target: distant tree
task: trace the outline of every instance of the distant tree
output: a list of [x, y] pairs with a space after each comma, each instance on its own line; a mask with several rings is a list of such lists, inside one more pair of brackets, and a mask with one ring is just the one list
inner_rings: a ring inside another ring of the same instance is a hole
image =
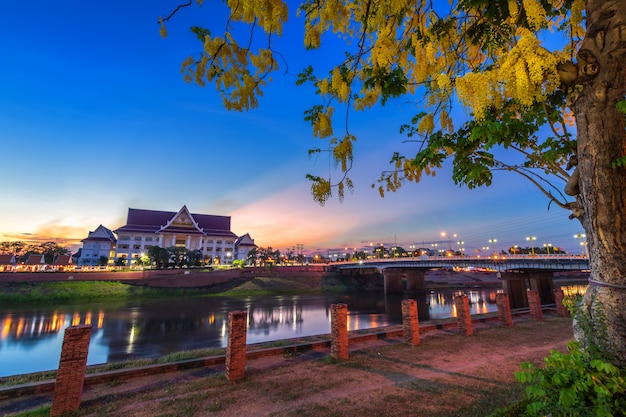
[[115, 266], [121, 267], [126, 266], [127, 261], [126, 258], [120, 257], [115, 260]]
[[154, 264], [157, 269], [161, 269], [166, 266], [170, 259], [170, 254], [168, 250], [159, 246], [153, 245], [147, 247], [147, 255], [150, 261], [150, 264]]
[[58, 255], [70, 255], [71, 251], [68, 249], [60, 246], [54, 242], [45, 242], [40, 245], [35, 251], [35, 253], [43, 253], [46, 264], [52, 264]]
[[200, 250], [196, 249], [197, 250], [188, 250], [186, 255], [188, 264], [190, 266], [200, 266], [203, 258], [203, 254]]
[[0, 242], [0, 253], [5, 254], [12, 254], [19, 257], [25, 254], [28, 246], [25, 242], [21, 241], [8, 241]]
[[256, 266], [258, 262], [259, 253], [258, 248], [252, 248], [248, 253], [246, 257], [247, 263], [247, 264], [251, 265]]
[[170, 255], [170, 259], [174, 262], [175, 266], [181, 267], [187, 264], [188, 260], [188, 253], [187, 248], [180, 246], [174, 246], [166, 248]]
[[106, 266], [108, 263], [108, 258], [105, 256], [100, 256], [99, 258], [98, 265], [101, 266]]

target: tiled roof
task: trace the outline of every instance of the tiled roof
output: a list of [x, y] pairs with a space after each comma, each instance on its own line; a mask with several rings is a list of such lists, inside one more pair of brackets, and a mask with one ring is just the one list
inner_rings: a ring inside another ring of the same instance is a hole
[[68, 265], [72, 264], [72, 260], [71, 255], [58, 255], [56, 260], [54, 262], [55, 265]]
[[0, 265], [11, 265], [16, 263], [16, 261], [14, 255], [8, 254], [0, 254]]
[[[179, 212], [160, 211], [129, 208], [126, 224], [114, 231], [119, 234], [122, 233], [156, 233], [170, 222]], [[231, 237], [236, 238], [237, 236], [230, 231], [230, 224], [231, 220], [230, 216], [223, 216], [189, 213], [200, 229], [207, 235]], [[194, 227], [186, 227], [178, 225], [172, 225], [163, 231], [168, 232], [190, 234], [202, 234]], [[186, 210], [186, 207], [180, 210]]]
[[42, 254], [30, 254], [25, 262], [26, 265], [40, 265], [45, 263], [44, 255]]

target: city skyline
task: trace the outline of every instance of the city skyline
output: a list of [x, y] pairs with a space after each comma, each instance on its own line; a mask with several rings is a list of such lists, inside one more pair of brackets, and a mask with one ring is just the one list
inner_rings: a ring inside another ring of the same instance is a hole
[[392, 101], [384, 108], [350, 115], [353, 133], [358, 137], [352, 173], [355, 189], [341, 204], [336, 197], [321, 207], [313, 201], [305, 174], [331, 175], [332, 168], [324, 157], [309, 159], [307, 149], [318, 146], [302, 112], [316, 102], [309, 89], [295, 87], [296, 74], [315, 57], [304, 53], [298, 31], [277, 45], [287, 50], [288, 65], [264, 93], [258, 109], [244, 113], [225, 111], [212, 85], [204, 88], [185, 84], [179, 71], [183, 59], [197, 50], [197, 40], [189, 30], [196, 7], [182, 13], [168, 25], [169, 37], [161, 39], [157, 20], [170, 6], [147, 1], [92, 4], [73, 0], [60, 4], [12, 2], [0, 17], [5, 42], [0, 83], [0, 139], [5, 157], [0, 165], [0, 240], [49, 241], [75, 245], [101, 224], [113, 230], [124, 224], [128, 207], [176, 212], [184, 204], [193, 212], [231, 216], [233, 232], [240, 236], [248, 232], [258, 245], [283, 250], [302, 243], [306, 251], [329, 250], [383, 243], [404, 246], [441, 241], [441, 231], [457, 235], [471, 251], [484, 247], [495, 237], [502, 246], [523, 245], [527, 236], [537, 236], [537, 244], [551, 243], [571, 252], [579, 251], [579, 243], [573, 236], [583, 228], [563, 210], [549, 206], [547, 198], [522, 178], [506, 172], [495, 173], [492, 187], [470, 190], [454, 185], [448, 164], [433, 178], [424, 178], [420, 184], [409, 184], [382, 199], [372, 187], [394, 153], [407, 144], [397, 128], [417, 111], [410, 103]]

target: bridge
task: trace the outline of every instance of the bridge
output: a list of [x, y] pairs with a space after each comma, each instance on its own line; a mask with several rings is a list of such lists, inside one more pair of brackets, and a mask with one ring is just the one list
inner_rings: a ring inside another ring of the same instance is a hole
[[589, 270], [589, 259], [585, 257], [580, 257], [565, 255], [517, 255], [515, 256], [483, 257], [457, 256], [455, 257], [431, 256], [372, 259], [332, 263], [339, 270], [373, 268], [382, 271], [389, 268], [456, 269], [478, 269], [502, 272], [509, 271], [584, 271]]
[[350, 275], [383, 276], [385, 293], [401, 293], [405, 291], [418, 291], [425, 288], [425, 274], [428, 270], [439, 269], [458, 271], [487, 271], [496, 272], [498, 278], [502, 283], [503, 289], [509, 296], [512, 308], [527, 307], [526, 290], [538, 290], [542, 297], [542, 303], [554, 303], [553, 293], [554, 287], [553, 278], [554, 272], [575, 271], [588, 271], [590, 267], [588, 258], [575, 256], [553, 255], [518, 255], [516, 256], [480, 257], [462, 256], [453, 257], [433, 256], [426, 256], [411, 258], [393, 258], [373, 259], [333, 263], [332, 268], [342, 275]]

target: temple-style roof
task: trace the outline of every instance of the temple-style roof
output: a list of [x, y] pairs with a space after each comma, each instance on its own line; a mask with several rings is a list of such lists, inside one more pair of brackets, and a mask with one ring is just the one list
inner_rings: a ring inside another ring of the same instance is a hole
[[94, 231], [90, 231], [87, 238], [80, 241], [84, 242], [88, 240], [91, 241], [103, 241], [116, 242], [116, 239], [111, 230], [107, 228], [100, 224]]
[[236, 240], [235, 245], [237, 247], [257, 247], [257, 246], [254, 242], [254, 241], [249, 234], [250, 233], [246, 233], [246, 234], [240, 237]]
[[118, 234], [123, 233], [167, 233], [190, 234], [218, 236], [235, 238], [237, 237], [230, 229], [231, 216], [223, 216], [200, 214], [191, 214], [185, 205], [178, 212], [174, 212], [151, 210], [129, 208], [126, 225], [119, 228], [114, 232]]

